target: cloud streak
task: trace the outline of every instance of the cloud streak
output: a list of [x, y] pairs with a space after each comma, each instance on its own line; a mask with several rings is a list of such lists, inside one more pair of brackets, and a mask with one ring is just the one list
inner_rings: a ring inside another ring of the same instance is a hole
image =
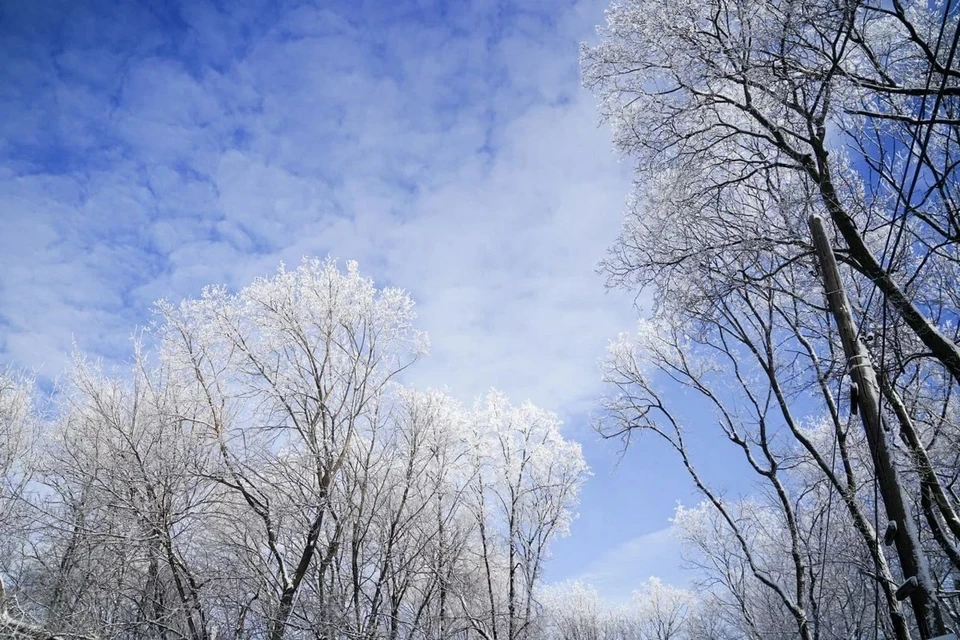
[[659, 577], [663, 582], [680, 587], [688, 587], [694, 572], [684, 567], [680, 543], [672, 526], [630, 538], [630, 539], [605, 551], [590, 562], [584, 571], [571, 579], [594, 586], [603, 600], [612, 604], [626, 604], [634, 591], [639, 590], [650, 577]]

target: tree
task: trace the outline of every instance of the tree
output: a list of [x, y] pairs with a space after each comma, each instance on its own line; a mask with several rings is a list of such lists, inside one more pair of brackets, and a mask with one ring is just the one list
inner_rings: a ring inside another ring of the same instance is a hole
[[400, 384], [399, 375], [425, 352], [427, 338], [413, 327], [413, 301], [398, 289], [378, 289], [351, 264], [342, 273], [333, 262], [306, 261], [300, 268], [263, 279], [234, 294], [212, 287], [200, 299], [158, 304], [156, 325], [137, 344], [129, 371], [108, 372], [79, 356], [58, 392], [55, 410], [45, 419], [35, 411], [27, 382], [0, 377], [0, 459], [4, 472], [0, 493], [2, 625], [28, 637], [232, 639], [306, 637], [331, 639], [529, 638], [543, 563], [552, 540], [565, 532], [587, 471], [578, 445], [562, 438], [557, 417], [528, 403], [516, 407], [496, 391], [471, 411], [439, 391], [420, 392]]
[[0, 372], [0, 632], [30, 631], [33, 626], [23, 617], [18, 595], [21, 588], [24, 550], [31, 515], [26, 508], [27, 495], [35, 470], [36, 443], [39, 423], [35, 416], [34, 393], [32, 381], [9, 370]]
[[[811, 247], [802, 226], [758, 209], [773, 191], [785, 198], [789, 189], [824, 211], [847, 246], [847, 263], [876, 286], [894, 313], [929, 351], [921, 357], [934, 359], [960, 381], [960, 348], [955, 343], [957, 326], [947, 311], [956, 307], [956, 156], [958, 75], [952, 65], [957, 43], [956, 18], [944, 7], [896, 2], [891, 8], [864, 2], [809, 0], [659, 3], [636, 0], [612, 7], [601, 45], [583, 50], [585, 83], [603, 95], [602, 114], [613, 124], [617, 147], [635, 157], [642, 175], [636, 203], [645, 209], [643, 218], [632, 217], [610, 264], [614, 277], [644, 281], [680, 262], [701, 259], [695, 250], [748, 252], [777, 242], [781, 258], [788, 261]], [[664, 225], [671, 214], [694, 224]]]
[[724, 637], [719, 632], [720, 626], [714, 621], [707, 622], [701, 614], [708, 610], [709, 593], [698, 594], [666, 584], [652, 577], [633, 593], [630, 603], [616, 608], [602, 601], [593, 587], [579, 582], [563, 583], [546, 588], [541, 595], [543, 610], [540, 621], [541, 635], [546, 640], [682, 640], [697, 638], [719, 640]]
[[602, 602], [595, 588], [579, 582], [570, 582], [550, 586], [539, 595], [543, 610], [538, 623], [541, 636], [550, 640], [613, 640], [619, 637], [619, 615]]
[[[399, 289], [376, 290], [371, 281], [360, 276], [356, 264], [350, 262], [345, 276], [331, 263], [312, 260], [291, 273], [282, 268], [275, 278], [257, 280], [237, 295], [228, 295], [223, 289], [207, 288], [201, 300], [157, 307], [164, 323], [159, 327], [165, 358], [179, 374], [188, 376], [206, 402], [205, 415], [198, 417], [219, 447], [223, 472], [217, 480], [240, 497], [258, 522], [271, 573], [262, 595], [273, 600], [269, 636], [275, 640], [283, 637], [300, 588], [315, 560], [323, 567], [330, 562], [323, 554], [335, 549], [336, 539], [321, 548], [320, 541], [334, 499], [332, 494], [354, 448], [355, 441], [377, 428], [377, 405], [392, 379], [421, 355], [426, 347], [425, 337], [412, 328], [413, 302]], [[300, 522], [292, 530], [282, 526], [285, 519]], [[293, 457], [284, 454], [291, 446], [295, 451]], [[335, 538], [343, 531], [335, 526]]]
[[[924, 521], [920, 533], [943, 594], [958, 569], [955, 544], [949, 537], [957, 512], [951, 448], [959, 430], [952, 419], [958, 367], [956, 340], [957, 280], [955, 225], [956, 170], [955, 71], [956, 18], [943, 6], [807, 1], [735, 2], [680, 3], [628, 2], [611, 7], [600, 45], [583, 49], [585, 83], [601, 94], [603, 116], [613, 124], [616, 146], [636, 160], [638, 180], [620, 236], [605, 264], [612, 285], [655, 289], [655, 307], [636, 338], [617, 343], [605, 371], [613, 386], [604, 432], [627, 437], [637, 428], [656, 434], [673, 448], [732, 536], [747, 575], [775, 597], [803, 638], [824, 634], [825, 599], [813, 585], [822, 583], [823, 548], [812, 554], [801, 505], [828, 488], [814, 513], [833, 514], [833, 499], [844, 506], [844, 524], [828, 515], [820, 523], [851, 527], [882, 592], [890, 631], [901, 639], [912, 633], [894, 592], [902, 580], [877, 541], [887, 520], [869, 504], [874, 466], [844, 405], [846, 364], [829, 320], [805, 220], [813, 213], [828, 218], [844, 246], [837, 254], [853, 278], [848, 284], [862, 335], [878, 365], [885, 421], [899, 426], [903, 452], [894, 454]], [[749, 532], [750, 522], [698, 473], [686, 439], [690, 416], [664, 392], [673, 384], [695, 390], [714, 410], [724, 436], [769, 489], [790, 571], [776, 573], [762, 563]], [[809, 424], [829, 424], [830, 439], [812, 439]], [[799, 457], [817, 474], [798, 477], [793, 468]]]
[[477, 612], [471, 616], [477, 623], [475, 630], [485, 638], [513, 640], [528, 637], [534, 614], [534, 593], [541, 576], [550, 540], [567, 532], [580, 487], [588, 472], [578, 444], [565, 440], [560, 433], [558, 417], [527, 403], [514, 408], [501, 393], [492, 393], [474, 411], [473, 456], [477, 471], [471, 483], [474, 514], [478, 527], [480, 563], [482, 567], [483, 596]]
[[640, 589], [634, 593], [632, 611], [631, 635], [642, 640], [677, 640], [688, 637], [687, 626], [693, 604], [692, 593], [664, 584], [658, 578], [650, 578]]

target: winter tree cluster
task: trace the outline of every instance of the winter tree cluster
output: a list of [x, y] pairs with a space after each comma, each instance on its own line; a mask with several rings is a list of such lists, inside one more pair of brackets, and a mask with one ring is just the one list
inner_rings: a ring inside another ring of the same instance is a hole
[[212, 287], [199, 299], [158, 306], [156, 324], [125, 375], [110, 375], [79, 358], [48, 419], [39, 419], [30, 385], [10, 374], [0, 376], [0, 637], [149, 638], [204, 640], [223, 638], [474, 638], [512, 640], [529, 636], [546, 553], [552, 540], [566, 532], [587, 469], [578, 445], [563, 438], [556, 416], [529, 404], [516, 406], [494, 391], [469, 410], [440, 392], [422, 392], [402, 386], [396, 378], [425, 352], [426, 336], [415, 329], [411, 298], [398, 289], [378, 289], [350, 263], [344, 274], [332, 262], [306, 261], [300, 268], [256, 281], [235, 295]]
[[[920, 638], [940, 635], [960, 626], [960, 430], [957, 393], [960, 379], [960, 248], [958, 7], [953, 2], [827, 0], [625, 0], [610, 7], [598, 44], [582, 49], [585, 84], [600, 96], [602, 116], [613, 128], [617, 148], [636, 163], [635, 186], [618, 240], [603, 265], [612, 285], [654, 292], [654, 302], [635, 332], [613, 343], [603, 369], [610, 388], [600, 429], [607, 435], [645, 442], [652, 438], [671, 450], [705, 499], [701, 506], [677, 511], [676, 523], [703, 578], [697, 599], [712, 606], [726, 631], [739, 638]], [[827, 222], [859, 335], [870, 356], [847, 362], [828, 306], [808, 223], [812, 215]], [[888, 445], [910, 517], [892, 524], [878, 495], [877, 468], [857, 409], [865, 390], [878, 394]], [[755, 495], [739, 499], [726, 496], [705, 471], [694, 444], [710, 432], [728, 444], [726, 454], [755, 480]], [[848, 375], [852, 367], [875, 367], [879, 389], [853, 390]], [[918, 575], [908, 575], [901, 563], [903, 540], [913, 541]], [[927, 604], [920, 620], [914, 613], [919, 597]]]
[[543, 592], [543, 609], [539, 629], [543, 640], [694, 640], [698, 638], [733, 639], [733, 635], [725, 635], [710, 601], [697, 598], [692, 592], [663, 584], [657, 578], [651, 578], [635, 592], [626, 604], [614, 606], [600, 598], [593, 587], [576, 582], [553, 585]]
[[[563, 438], [555, 415], [494, 392], [468, 409], [442, 393], [407, 388], [401, 376], [426, 350], [409, 297], [328, 262], [309, 261], [233, 293], [210, 287], [200, 299], [158, 305], [156, 322], [137, 348], [130, 370], [117, 375], [79, 358], [46, 410], [25, 378], [0, 374], [0, 633], [25, 638], [150, 638], [206, 640], [229, 638], [567, 640], [926, 639], [960, 629], [960, 119], [959, 8], [952, 0], [620, 0], [610, 8], [598, 42], [581, 50], [585, 85], [596, 93], [618, 149], [635, 163], [636, 179], [619, 237], [603, 265], [611, 285], [654, 295], [635, 332], [613, 341], [601, 368], [609, 390], [597, 428], [605, 435], [669, 450], [704, 500], [676, 510], [673, 523], [700, 581], [689, 591], [650, 580], [623, 606], [602, 601], [589, 584], [543, 585], [544, 562], [552, 540], [567, 531], [587, 469], [578, 445]], [[810, 232], [812, 220], [826, 222], [864, 355], [845, 356]], [[730, 496], [709, 470], [701, 443], [720, 441], [724, 458], [754, 482], [750, 494]], [[880, 434], [863, 428], [865, 397], [878, 399]], [[907, 514], [899, 521], [886, 511], [891, 476]], [[874, 370], [877, 388], [858, 389], [850, 377]], [[888, 472], [876, 451], [888, 451]]]

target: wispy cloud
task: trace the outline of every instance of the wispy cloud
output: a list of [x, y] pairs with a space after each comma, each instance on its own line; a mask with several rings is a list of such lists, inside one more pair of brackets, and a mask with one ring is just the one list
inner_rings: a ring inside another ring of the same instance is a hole
[[630, 300], [605, 294], [593, 267], [614, 235], [627, 176], [610, 151], [606, 133], [596, 127], [593, 100], [577, 87], [576, 45], [600, 18], [601, 2], [544, 6], [540, 12], [482, 3], [454, 3], [448, 13], [422, 3], [232, 11], [229, 16], [202, 2], [164, 12], [77, 4], [59, 15], [34, 10], [10, 19], [15, 31], [4, 38], [8, 94], [3, 104], [6, 139], [0, 188], [4, 197], [3, 352], [11, 360], [56, 371], [75, 338], [80, 348], [116, 358], [127, 348], [123, 341], [155, 298], [196, 295], [204, 283], [222, 282], [234, 287], [308, 253], [356, 259], [379, 281], [409, 288], [419, 301], [423, 325], [431, 332], [435, 351], [416, 378], [470, 396], [492, 384], [555, 406], [596, 392], [595, 361], [606, 339], [627, 323]]
[[667, 527], [634, 537], [618, 545], [608, 549], [589, 563], [585, 571], [571, 578], [593, 586], [605, 602], [625, 604], [633, 592], [641, 588], [648, 578], [657, 577], [666, 583], [686, 588], [694, 575], [693, 571], [685, 568], [680, 543], [672, 527]]

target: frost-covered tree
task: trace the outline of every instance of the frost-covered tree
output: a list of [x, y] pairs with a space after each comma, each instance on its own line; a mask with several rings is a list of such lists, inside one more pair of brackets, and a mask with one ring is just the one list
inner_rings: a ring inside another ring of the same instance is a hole
[[545, 639], [554, 640], [615, 640], [620, 632], [620, 620], [616, 612], [602, 601], [595, 588], [580, 582], [571, 582], [552, 585], [538, 595], [543, 609], [538, 622], [538, 630]]
[[71, 387], [63, 391], [59, 416], [50, 427], [39, 476], [42, 487], [34, 507], [38, 516], [35, 554], [31, 567], [32, 597], [43, 616], [56, 622], [56, 629], [112, 637], [161, 637], [172, 632], [194, 640], [209, 638], [209, 603], [201, 583], [213, 577], [212, 567], [202, 553], [205, 521], [217, 487], [206, 478], [210, 455], [193, 423], [180, 418], [182, 408], [163, 370], [150, 371], [142, 353], [138, 351], [129, 379], [108, 377], [96, 365], [78, 360], [70, 377]]
[[185, 638], [199, 640], [294, 637], [336, 639], [527, 638], [549, 543], [566, 532], [587, 470], [578, 446], [563, 437], [555, 415], [526, 403], [516, 407], [496, 391], [471, 411], [443, 393], [403, 387], [398, 377], [426, 351], [427, 337], [414, 328], [413, 301], [399, 289], [378, 289], [351, 264], [342, 272], [334, 263], [308, 260], [299, 268], [256, 281], [236, 294], [212, 287], [198, 299], [157, 305], [157, 322], [138, 344], [129, 371], [108, 372], [79, 356], [56, 396], [56, 408], [45, 421], [35, 410], [28, 385], [9, 376], [0, 379], [0, 453], [4, 484], [0, 486], [3, 624], [32, 635], [95, 638]]
[[694, 603], [692, 594], [688, 591], [664, 584], [658, 578], [650, 578], [633, 596], [633, 601], [630, 608], [631, 614], [628, 618], [628, 628], [631, 636], [636, 637], [640, 640], [677, 640], [690, 637], [687, 627]]
[[30, 628], [29, 622], [24, 619], [22, 606], [27, 605], [21, 596], [23, 585], [24, 555], [29, 553], [28, 543], [31, 519], [28, 503], [32, 480], [36, 470], [40, 421], [36, 417], [35, 395], [31, 380], [10, 370], [0, 371], [0, 632]]
[[382, 396], [393, 378], [418, 358], [426, 348], [425, 337], [413, 328], [413, 303], [398, 289], [377, 290], [351, 262], [345, 275], [331, 262], [312, 260], [293, 271], [282, 270], [273, 278], [261, 278], [234, 296], [219, 288], [208, 288], [200, 300], [158, 305], [164, 359], [175, 372], [188, 377], [205, 403], [204, 412], [193, 419], [205, 426], [218, 447], [223, 470], [217, 480], [243, 501], [258, 526], [246, 529], [244, 534], [261, 538], [262, 564], [270, 566], [259, 596], [267, 607], [271, 639], [282, 639], [300, 590], [312, 566], [329, 567], [328, 553], [335, 549], [344, 530], [335, 524], [328, 540], [324, 535], [328, 521], [338, 515], [332, 510], [345, 468], [362, 440], [372, 438], [379, 427]]
[[486, 638], [512, 640], [529, 637], [533, 619], [535, 589], [540, 580], [550, 540], [567, 532], [580, 487], [588, 473], [579, 445], [562, 438], [557, 417], [528, 403], [514, 408], [501, 393], [491, 393], [474, 411], [473, 458], [477, 469], [470, 484], [478, 534], [477, 561], [481, 567], [482, 594], [472, 618], [477, 621], [476, 631]]
[[541, 636], [546, 640], [692, 640], [696, 639], [721, 640], [726, 637], [721, 633], [722, 625], [715, 620], [707, 620], [707, 615], [713, 615], [709, 593], [698, 594], [663, 583], [655, 577], [651, 577], [635, 591], [627, 604], [616, 606], [602, 600], [591, 585], [575, 582], [552, 585], [544, 590], [540, 596], [543, 610], [539, 622]]
[[809, 251], [810, 240], [792, 202], [824, 212], [845, 244], [847, 263], [889, 301], [889, 310], [923, 346], [918, 357], [933, 359], [960, 381], [960, 348], [955, 343], [957, 325], [949, 310], [957, 308], [956, 243], [960, 220], [956, 204], [956, 100], [960, 92], [960, 75], [955, 70], [957, 18], [943, 5], [806, 0], [660, 3], [649, 0], [633, 0], [612, 6], [599, 46], [583, 48], [584, 81], [602, 95], [602, 114], [613, 126], [617, 146], [636, 160], [642, 179], [609, 268], [616, 278], [642, 283], [673, 274], [670, 283], [682, 288], [681, 270], [690, 264], [713, 265], [748, 280], [779, 265], [747, 267], [732, 259], [771, 255], [781, 264]]
[[[616, 342], [604, 371], [613, 388], [603, 429], [609, 435], [654, 434], [672, 448], [710, 504], [732, 559], [767, 611], [782, 611], [781, 631], [807, 637], [848, 637], [836, 617], [877, 617], [887, 635], [900, 638], [932, 633], [938, 616], [958, 622], [952, 602], [953, 582], [959, 570], [956, 541], [958, 536], [956, 383], [960, 378], [957, 340], [957, 140], [956, 14], [941, 4], [815, 1], [653, 2], [633, 0], [611, 6], [599, 45], [583, 48], [584, 81], [600, 95], [602, 116], [612, 124], [617, 147], [636, 161], [636, 185], [619, 238], [605, 264], [612, 285], [651, 288], [656, 302], [636, 335]], [[847, 364], [827, 312], [806, 221], [814, 213], [831, 222], [860, 333], [877, 367], [885, 421], [895, 428], [894, 457], [920, 522], [919, 545], [930, 560], [934, 606], [929, 620], [915, 621], [894, 594], [906, 577], [881, 543], [888, 520], [873, 504], [874, 466], [848, 398]], [[699, 470], [689, 442], [704, 421], [671, 397], [677, 387], [695, 391], [747, 471], [761, 479], [764, 496], [761, 512], [727, 499]], [[852, 587], [837, 601], [820, 590], [863, 579], [874, 582], [883, 605], [875, 610]], [[759, 512], [777, 525], [775, 563], [753, 535]], [[832, 558], [851, 555], [859, 574], [847, 574]], [[826, 547], [829, 538], [847, 541], [845, 549]], [[723, 583], [732, 594], [739, 585], [732, 579]], [[752, 614], [740, 606], [744, 625]], [[838, 614], [837, 602], [853, 607]]]

